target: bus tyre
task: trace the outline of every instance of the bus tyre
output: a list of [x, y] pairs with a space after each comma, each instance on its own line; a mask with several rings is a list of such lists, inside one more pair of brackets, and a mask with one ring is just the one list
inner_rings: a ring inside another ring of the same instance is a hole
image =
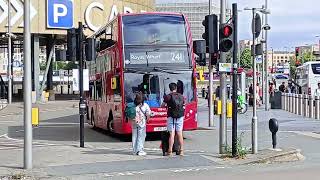
[[94, 128], [92, 129], [96, 128], [95, 124], [94, 115], [93, 111], [91, 111], [91, 115], [90, 120], [91, 118], [90, 122], [91, 120], [90, 124], [91, 122], [91, 128]]
[[110, 132], [114, 132], [114, 125], [113, 116], [111, 112], [110, 111], [109, 116], [107, 123], [107, 130]]

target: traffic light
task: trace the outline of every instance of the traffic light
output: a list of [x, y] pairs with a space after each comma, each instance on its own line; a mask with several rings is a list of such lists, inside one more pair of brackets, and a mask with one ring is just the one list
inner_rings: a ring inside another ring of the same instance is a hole
[[219, 50], [223, 52], [227, 52], [231, 50], [233, 46], [232, 36], [233, 32], [233, 26], [230, 24], [222, 24], [219, 31], [220, 37], [219, 46]]
[[195, 40], [197, 41], [193, 41], [193, 49], [194, 53], [198, 55], [200, 57], [197, 60], [197, 62], [199, 66], [206, 66], [206, 47], [205, 40]]
[[86, 57], [86, 61], [95, 61], [97, 55], [96, 50], [97, 52], [97, 46], [96, 39], [94, 38], [87, 38], [86, 41], [85, 51]]
[[67, 60], [70, 61], [76, 61], [77, 43], [77, 38], [76, 29], [74, 28], [72, 28], [67, 30]]
[[209, 15], [205, 16], [205, 20], [202, 23], [205, 28], [205, 33], [203, 33], [202, 38], [206, 40], [206, 45], [208, 49], [207, 52], [210, 53], [216, 53], [218, 50], [218, 19], [217, 15], [213, 14], [211, 15]]
[[298, 57], [299, 56], [299, 52], [300, 48], [298, 47], [296, 47], [295, 50], [295, 56]]

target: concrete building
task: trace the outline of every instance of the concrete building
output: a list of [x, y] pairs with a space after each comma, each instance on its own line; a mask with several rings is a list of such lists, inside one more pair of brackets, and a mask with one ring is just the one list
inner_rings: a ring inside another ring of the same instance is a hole
[[272, 67], [276, 68], [278, 66], [283, 66], [289, 64], [291, 59], [295, 57], [294, 52], [279, 51], [275, 51], [271, 50], [272, 51], [268, 51], [268, 68], [271, 69]]
[[[204, 32], [204, 28], [202, 24], [202, 22], [204, 19], [207, 14], [208, 16], [209, 10], [208, 1], [203, 2], [194, 0], [192, 0], [187, 1], [175, 1], [168, 3], [164, 3], [156, 4], [156, 10], [160, 12], [169, 12], [182, 13], [186, 15], [190, 23], [192, 35], [193, 39], [202, 39], [202, 35]], [[220, 10], [219, 5], [213, 2], [211, 7], [211, 13], [214, 14], [220, 14]]]
[[249, 48], [247, 49], [251, 49], [251, 47], [253, 43], [253, 41], [251, 40], [240, 40], [239, 43], [239, 52], [242, 53], [245, 49]]

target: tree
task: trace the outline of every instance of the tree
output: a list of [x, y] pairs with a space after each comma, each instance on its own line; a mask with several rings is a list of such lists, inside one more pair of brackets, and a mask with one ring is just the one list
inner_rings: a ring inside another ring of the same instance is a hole
[[302, 53], [301, 60], [302, 62], [300, 63], [303, 63], [311, 61], [315, 61], [316, 59], [316, 58], [311, 51], [306, 52]]
[[252, 67], [252, 63], [251, 50], [248, 48], [247, 48], [241, 53], [240, 58], [240, 67], [251, 69]]

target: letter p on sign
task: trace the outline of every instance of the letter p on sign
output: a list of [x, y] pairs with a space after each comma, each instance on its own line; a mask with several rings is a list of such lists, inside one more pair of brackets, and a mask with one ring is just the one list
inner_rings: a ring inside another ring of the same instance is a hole
[[47, 28], [67, 29], [72, 28], [73, 26], [73, 16], [74, 4], [73, 0], [47, 0]]

